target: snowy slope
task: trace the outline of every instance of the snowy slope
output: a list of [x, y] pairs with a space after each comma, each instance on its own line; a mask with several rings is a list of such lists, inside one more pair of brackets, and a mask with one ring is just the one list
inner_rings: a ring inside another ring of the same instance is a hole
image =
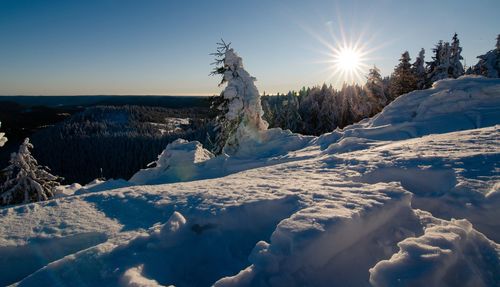
[[[169, 148], [171, 162], [179, 162], [173, 150], [191, 151], [193, 181], [171, 176], [171, 169], [154, 168], [143, 171], [136, 177], [156, 185], [139, 185], [57, 198], [50, 201], [0, 209], [0, 271], [0, 286], [17, 282], [19, 286], [239, 286], [480, 286], [500, 286], [500, 174], [500, 80], [477, 78], [441, 81], [435, 88], [402, 96], [374, 118], [315, 139], [273, 131], [268, 157], [212, 158], [205, 154], [193, 143]], [[267, 146], [263, 142], [258, 148], [264, 152]], [[283, 145], [293, 152], [284, 153]]]

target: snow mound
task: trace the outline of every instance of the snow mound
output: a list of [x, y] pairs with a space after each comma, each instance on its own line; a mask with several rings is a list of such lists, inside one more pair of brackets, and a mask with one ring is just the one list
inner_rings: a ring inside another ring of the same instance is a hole
[[141, 170], [132, 176], [129, 182], [136, 185], [147, 184], [157, 184], [190, 181], [220, 177], [233, 173], [253, 168], [279, 163], [290, 160], [288, 156], [290, 152], [306, 147], [315, 137], [296, 134], [288, 130], [276, 129], [257, 131], [251, 136], [243, 136], [240, 140], [240, 145], [237, 152], [230, 156], [226, 155], [222, 155], [215, 157], [197, 141], [190, 142], [180, 139], [168, 145], [166, 149], [159, 155], [158, 159], [155, 163], [155, 167]]
[[127, 270], [123, 275], [121, 279], [121, 286], [128, 287], [161, 287], [164, 285], [157, 284], [159, 283], [154, 280], [152, 280], [144, 277], [142, 273], [143, 268], [142, 264], [137, 267], [133, 267]]
[[132, 177], [129, 181], [135, 184], [149, 184], [161, 182], [169, 182], [184, 181], [196, 178], [200, 170], [200, 165], [214, 156], [197, 141], [188, 142], [188, 141], [181, 139], [177, 139], [177, 140], [167, 145], [164, 151], [158, 156], [158, 160], [153, 163], [157, 166], [150, 168], [141, 170], [132, 176]]
[[500, 196], [498, 196], [498, 183], [500, 179], [500, 125], [490, 127], [435, 135], [430, 135], [419, 138], [394, 142], [386, 142], [368, 149], [335, 155], [335, 160], [339, 163], [348, 165], [350, 169], [358, 171], [358, 175], [351, 177], [352, 180], [368, 183], [389, 182], [398, 182], [407, 190], [413, 193], [412, 207], [428, 211], [437, 217], [445, 219], [464, 218], [472, 222], [475, 228], [493, 240], [500, 242], [500, 222], [495, 219], [500, 217]]
[[[98, 192], [107, 190], [111, 190], [126, 187], [134, 185], [125, 180], [121, 179], [114, 179], [104, 180], [96, 179], [89, 183], [84, 186], [82, 186], [74, 191], [74, 195], [76, 195], [93, 192]], [[74, 189], [74, 186], [68, 186], [67, 188], [63, 189], [65, 194], [70, 195], [72, 189]]]
[[446, 222], [427, 228], [423, 236], [407, 238], [398, 244], [400, 251], [387, 260], [380, 261], [370, 270], [370, 283], [374, 286], [487, 286], [500, 286], [500, 261], [498, 257], [500, 246], [485, 237], [473, 229], [471, 224], [466, 220], [453, 220], [450, 222]]
[[375, 185], [370, 187], [362, 186], [355, 188], [337, 188], [338, 199], [334, 201], [325, 198], [312, 206], [303, 209], [281, 222], [272, 234], [270, 243], [263, 241], [258, 242], [249, 257], [251, 265], [234, 276], [223, 278], [216, 283], [216, 287], [237, 286], [330, 286], [336, 282], [341, 285], [360, 286], [369, 280], [367, 270], [381, 258], [387, 257], [394, 252], [397, 242], [408, 236], [422, 233], [422, 228], [417, 217], [410, 208], [410, 194], [394, 185]]
[[315, 137], [297, 134], [293, 133], [289, 130], [283, 130], [279, 128], [274, 128], [272, 129], [257, 131], [251, 136], [243, 136], [241, 137], [239, 149], [230, 156], [240, 158], [249, 158], [253, 159], [264, 158], [268, 158], [286, 154], [292, 151], [300, 149], [306, 146]]
[[458, 79], [447, 79], [436, 82], [431, 89], [414, 91], [399, 97], [393, 102], [383, 109], [383, 111], [372, 118], [322, 136], [318, 140], [318, 144], [325, 148], [343, 138], [352, 137], [376, 140], [397, 140], [413, 138], [431, 134], [443, 133], [491, 126], [497, 124], [500, 117], [500, 79], [492, 79], [474, 76], [463, 76]]

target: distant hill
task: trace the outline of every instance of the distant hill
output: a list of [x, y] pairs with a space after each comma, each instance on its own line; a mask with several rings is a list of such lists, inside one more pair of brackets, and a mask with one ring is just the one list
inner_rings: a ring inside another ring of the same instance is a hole
[[209, 97], [201, 96], [131, 96], [109, 95], [103, 95], [91, 96], [83, 95], [81, 96], [0, 96], [0, 101], [6, 101], [13, 102], [25, 106], [46, 106], [50, 107], [65, 106], [84, 106], [107, 105], [130, 105], [153, 106], [157, 106], [169, 108], [198, 107], [209, 107]]

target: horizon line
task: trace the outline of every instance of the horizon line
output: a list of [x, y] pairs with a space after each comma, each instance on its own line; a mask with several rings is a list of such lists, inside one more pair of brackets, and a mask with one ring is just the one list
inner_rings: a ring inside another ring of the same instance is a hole
[[68, 96], [73, 97], [71, 96], [80, 97], [95, 97], [104, 96], [102, 97], [111, 96], [143, 96], [148, 97], [146, 96], [155, 97], [166, 97], [170, 96], [175, 97], [204, 97], [216, 95], [217, 94], [181, 94], [177, 95], [171, 94], [44, 94], [32, 95], [22, 94], [19, 94], [15, 95], [0, 95], [0, 97], [59, 97]]

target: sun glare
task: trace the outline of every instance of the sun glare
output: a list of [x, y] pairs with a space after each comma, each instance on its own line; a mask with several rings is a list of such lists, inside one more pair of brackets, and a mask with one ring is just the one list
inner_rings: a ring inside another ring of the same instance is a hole
[[339, 65], [340, 68], [345, 71], [352, 71], [358, 69], [360, 65], [360, 56], [358, 52], [352, 49], [343, 49], [336, 55], [335, 56], [335, 64]]
[[359, 46], [348, 43], [344, 43], [332, 48], [330, 54], [330, 63], [331, 77], [339, 82], [354, 83], [361, 83], [363, 80], [368, 68], [366, 56], [368, 52]]
[[317, 63], [326, 64], [324, 70], [317, 71], [325, 76], [325, 82], [329, 82], [340, 88], [343, 83], [352, 84], [363, 84], [366, 80], [366, 76], [370, 67], [375, 64], [376, 58], [373, 58], [373, 52], [387, 44], [375, 45], [377, 33], [369, 32], [369, 27], [345, 30], [340, 16], [338, 15], [336, 22], [328, 21], [325, 24], [327, 35], [323, 35], [319, 33], [320, 29], [312, 29], [306, 26], [301, 27], [317, 40], [326, 49], [314, 48], [323, 58], [317, 61]]

